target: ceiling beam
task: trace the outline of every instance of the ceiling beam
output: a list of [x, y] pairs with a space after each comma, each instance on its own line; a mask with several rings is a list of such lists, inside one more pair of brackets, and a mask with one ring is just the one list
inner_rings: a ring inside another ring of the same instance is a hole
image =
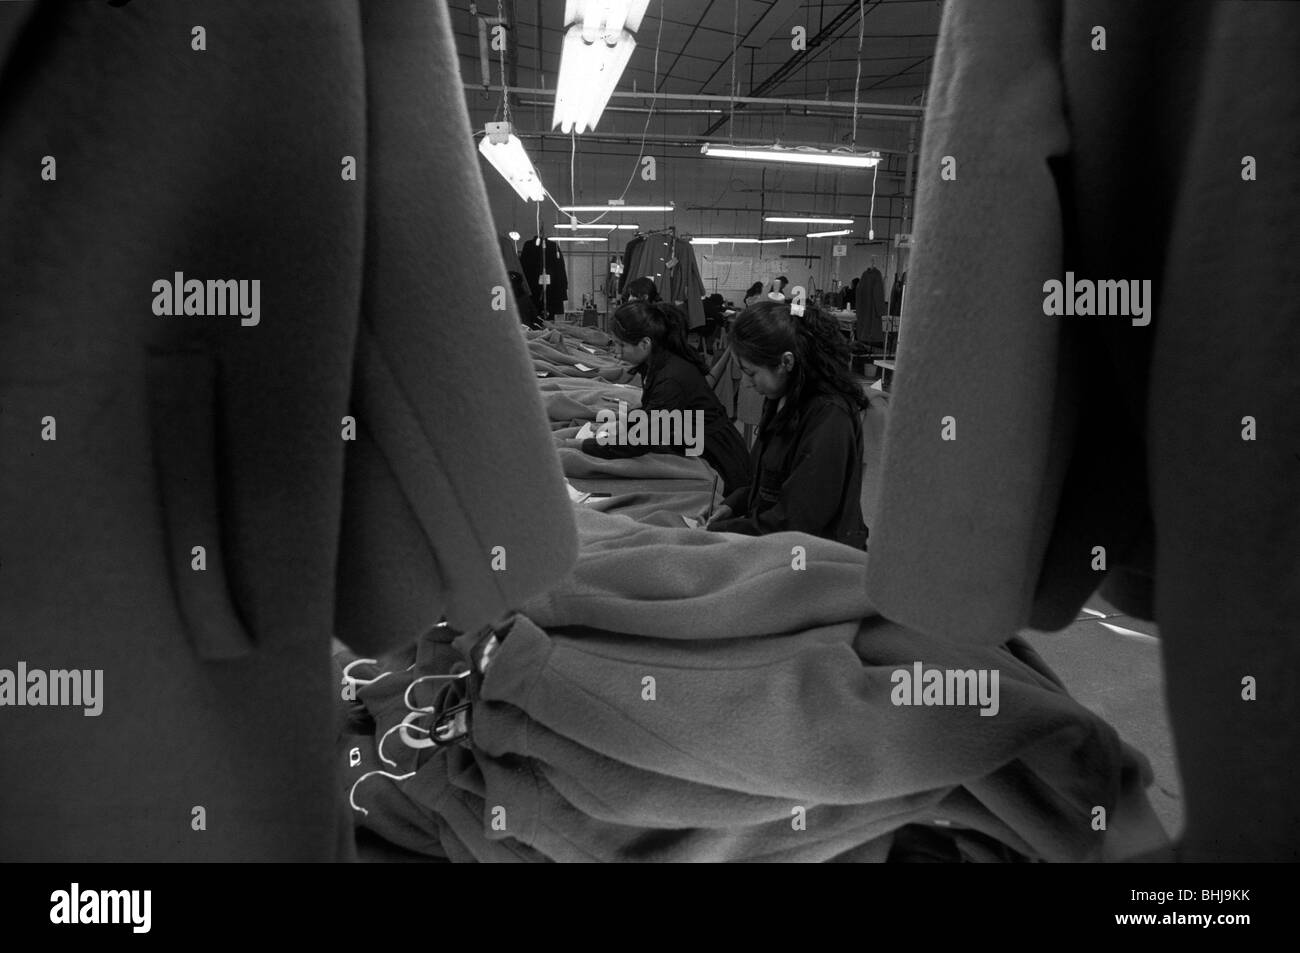
[[[811, 100], [764, 97], [733, 97], [718, 95], [615, 91], [611, 98], [650, 100], [657, 99], [681, 101], [716, 102], [746, 104], [852, 110], [854, 102], [839, 100]], [[916, 105], [885, 103], [860, 103], [856, 104], [860, 115], [869, 115], [877, 119], [891, 119], [909, 121], [923, 118], [924, 108]], [[554, 97], [555, 89], [510, 88], [511, 94]], [[502, 93], [501, 86], [490, 86], [485, 89], [478, 83], [462, 83], [465, 90]]]
[[[856, 17], [860, 9], [860, 0], [855, 0], [843, 8], [830, 22], [813, 37], [808, 40], [806, 49], [797, 51], [761, 83], [751, 91], [751, 96], [744, 101], [737, 99], [735, 108], [725, 116], [711, 123], [704, 134], [711, 135], [731, 121], [735, 110], [745, 108], [745, 102], [773, 88], [788, 78], [804, 66], [807, 61], [844, 25]], [[865, 10], [864, 15], [869, 14], [880, 4], [881, 0], [876, 0]]]

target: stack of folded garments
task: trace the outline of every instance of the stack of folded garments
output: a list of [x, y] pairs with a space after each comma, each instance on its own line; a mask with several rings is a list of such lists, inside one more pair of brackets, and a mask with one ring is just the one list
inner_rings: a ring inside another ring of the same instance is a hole
[[[1017, 638], [999, 647], [959, 646], [926, 637], [878, 617], [863, 589], [865, 553], [801, 534], [742, 537], [661, 529], [579, 507], [574, 510], [582, 540], [580, 560], [569, 579], [486, 634], [433, 633], [382, 670], [370, 667], [356, 697], [374, 729], [345, 737], [347, 783], [359, 824], [406, 848], [455, 860], [614, 861], [884, 860], [902, 843], [941, 843], [955, 860], [1110, 860], [1163, 838], [1142, 792], [1150, 771], [1105, 722], [1073, 701], [1034, 652]], [[899, 675], [921, 663], [925, 669], [978, 670], [999, 675], [993, 704], [930, 705], [900, 703]], [[469, 706], [465, 737], [432, 747], [410, 747], [398, 729], [403, 720], [427, 727], [404, 732], [418, 744], [458, 702]]]
[[598, 412], [602, 409], [617, 410], [619, 401], [625, 402], [630, 410], [640, 407], [642, 388], [600, 380], [584, 380], [572, 378], [548, 378], [537, 382], [553, 430], [580, 428], [583, 423], [596, 420]]

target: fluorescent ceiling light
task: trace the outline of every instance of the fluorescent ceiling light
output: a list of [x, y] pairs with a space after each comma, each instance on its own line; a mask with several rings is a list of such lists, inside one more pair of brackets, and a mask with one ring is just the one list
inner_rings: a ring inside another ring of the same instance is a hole
[[567, 133], [594, 129], [635, 47], [635, 36], [650, 0], [565, 0], [565, 30], [552, 125]]
[[547, 240], [551, 242], [587, 243], [604, 242], [608, 241], [607, 237], [589, 236], [548, 236]]
[[506, 180], [525, 201], [541, 201], [546, 194], [533, 165], [526, 153], [520, 140], [511, 131], [509, 123], [488, 123], [486, 127], [487, 134], [480, 140], [479, 151]]
[[509, 232], [509, 237], [514, 241], [520, 241], [521, 237], [520, 233], [516, 231]]
[[671, 205], [661, 206], [643, 206], [615, 205], [604, 205], [564, 206], [560, 210], [567, 213], [580, 212], [668, 212], [675, 211], [675, 206]]
[[811, 224], [842, 225], [855, 225], [855, 220], [851, 218], [810, 218], [767, 216], [764, 221], [770, 223]]
[[718, 158], [749, 159], [762, 161], [864, 168], [876, 166], [880, 161], [879, 153], [859, 153], [846, 150], [824, 150], [805, 147], [736, 147], [714, 144], [705, 144], [700, 148], [703, 155]]
[[853, 229], [842, 229], [844, 230], [826, 231], [822, 232], [808, 233], [806, 237], [811, 238], [830, 237], [848, 235], [853, 234]]
[[608, 231], [619, 230], [637, 230], [640, 226], [636, 224], [622, 224], [618, 225], [594, 224], [565, 224], [558, 224], [554, 227], [561, 230], [587, 229]]
[[753, 238], [718, 237], [706, 237], [704, 238], [693, 238], [692, 242], [700, 244], [718, 244], [722, 243], [739, 244], [788, 244], [794, 242], [794, 238], [761, 239]]

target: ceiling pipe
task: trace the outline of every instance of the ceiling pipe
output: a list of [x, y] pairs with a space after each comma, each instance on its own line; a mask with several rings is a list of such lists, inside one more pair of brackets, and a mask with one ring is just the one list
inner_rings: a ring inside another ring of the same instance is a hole
[[[700, 102], [745, 103], [784, 107], [795, 106], [823, 109], [833, 109], [851, 112], [853, 108], [852, 101], [787, 99], [764, 97], [736, 97], [702, 94], [674, 94], [642, 92], [615, 91], [611, 98], [647, 100], [667, 100]], [[857, 106], [859, 118], [870, 116], [874, 118], [908, 122], [923, 119], [924, 109], [920, 106], [886, 103], [861, 103]], [[555, 97], [555, 91], [548, 89], [512, 88], [511, 93], [529, 96]], [[464, 89], [472, 91], [484, 89], [476, 84], [464, 83]], [[501, 88], [488, 86], [487, 91], [501, 92]]]
[[[712, 138], [685, 134], [645, 134], [645, 141], [665, 146], [675, 146], [685, 149], [694, 149], [702, 142], [712, 142]], [[596, 134], [588, 133], [581, 137], [583, 144], [604, 143], [639, 143], [643, 137], [641, 133], [630, 132], [624, 133], [609, 132]], [[522, 139], [555, 139], [567, 143], [569, 136], [551, 131], [535, 132], [516, 129], [514, 134]], [[771, 139], [737, 139], [728, 141], [738, 146], [755, 145], [771, 145]], [[884, 155], [905, 155], [904, 149], [872, 148]], [[824, 143], [805, 143], [782, 141], [787, 146], [805, 145], [813, 147], [824, 147]], [[882, 171], [881, 175], [891, 174]]]
[[[491, 59], [488, 34], [489, 27], [500, 26], [508, 27], [508, 20], [503, 17], [488, 16], [479, 12], [475, 3], [471, 3], [470, 12], [477, 20], [481, 76], [482, 80], [481, 87], [486, 92], [490, 86], [490, 77]], [[499, 86], [496, 91], [501, 91]]]
[[[860, 9], [859, 2], [854, 2], [847, 5], [813, 37], [808, 39], [806, 48], [796, 52], [755, 88], [751, 89], [751, 97], [734, 99], [736, 106], [725, 116], [713, 122], [705, 131], [706, 135], [714, 134], [734, 118], [734, 111], [746, 108], [746, 104], [756, 98], [752, 94], [761, 94], [775, 87], [797, 72], [847, 22], [855, 18]], [[881, 0], [876, 0], [863, 15], [873, 12]], [[816, 102], [804, 102], [800, 104], [814, 106]], [[854, 108], [850, 101], [848, 108]], [[857, 111], [862, 111], [860, 103]]]
[[[745, 114], [750, 117], [758, 116], [783, 115], [798, 118], [824, 118], [847, 119], [843, 112], [830, 110], [816, 110], [805, 107], [778, 107], [771, 108], [752, 108]], [[682, 108], [638, 106], [607, 106], [605, 111], [632, 113], [643, 115], [650, 113], [672, 115], [724, 115], [726, 110], [714, 108]], [[540, 100], [521, 100], [522, 105], [541, 107], [551, 105]], [[859, 126], [868, 125], [859, 116]], [[890, 119], [896, 118], [892, 117], [871, 117]]]

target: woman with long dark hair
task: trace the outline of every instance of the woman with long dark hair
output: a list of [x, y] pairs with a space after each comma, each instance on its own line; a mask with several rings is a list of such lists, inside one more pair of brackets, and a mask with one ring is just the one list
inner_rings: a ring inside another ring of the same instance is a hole
[[763, 291], [763, 282], [757, 281], [748, 288], [743, 300], [744, 306], [749, 306], [751, 299], [762, 297]]
[[628, 283], [626, 290], [627, 302], [644, 301], [651, 303], [659, 302], [661, 298], [654, 280], [646, 276], [642, 276], [634, 279]]
[[[680, 411], [684, 414], [703, 412], [702, 456], [719, 475], [726, 494], [750, 482], [750, 460], [743, 441], [705, 378], [708, 368], [700, 354], [687, 344], [685, 315], [664, 302], [633, 301], [618, 308], [611, 320], [615, 351], [621, 361], [643, 377], [642, 411]], [[685, 445], [657, 444], [628, 445], [621, 440], [603, 444], [593, 437], [582, 441], [565, 441], [564, 445], [577, 448], [590, 455], [606, 458], [638, 456], [650, 452], [685, 454]]]
[[783, 531], [801, 531], [863, 549], [867, 532], [860, 509], [862, 450], [861, 414], [869, 402], [848, 368], [848, 348], [834, 321], [812, 306], [800, 318], [793, 315], [788, 304], [765, 300], [741, 312], [732, 326], [731, 346], [742, 371], [766, 400], [752, 457], [753, 483], [730, 492], [707, 526], [710, 530], [757, 535]]

